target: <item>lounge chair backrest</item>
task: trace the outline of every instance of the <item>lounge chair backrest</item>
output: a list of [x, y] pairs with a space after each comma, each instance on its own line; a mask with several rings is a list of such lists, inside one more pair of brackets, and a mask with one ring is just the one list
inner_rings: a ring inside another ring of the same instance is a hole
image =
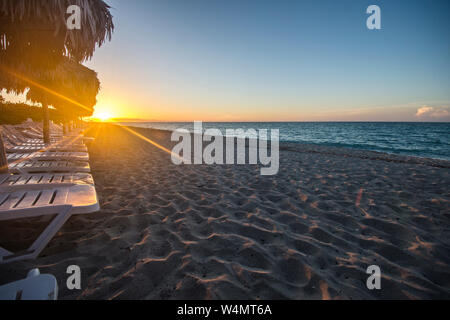
[[13, 134], [6, 126], [3, 126], [2, 133], [3, 139], [5, 143], [9, 143], [11, 145], [18, 145], [22, 143], [21, 139], [20, 139]]
[[21, 133], [14, 129], [12, 126], [8, 125], [4, 125], [3, 128], [4, 135], [7, 136], [12, 143], [17, 144], [24, 143], [26, 140]]
[[42, 136], [42, 134], [39, 134], [34, 131], [32, 131], [28, 129], [23, 129], [23, 131], [22, 131], [24, 135], [30, 137], [28, 138], [37, 139], [43, 139]]

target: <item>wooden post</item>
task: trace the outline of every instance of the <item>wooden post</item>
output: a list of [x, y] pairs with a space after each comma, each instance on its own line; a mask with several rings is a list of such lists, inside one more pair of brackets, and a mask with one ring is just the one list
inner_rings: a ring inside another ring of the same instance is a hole
[[43, 133], [44, 143], [48, 144], [49, 142], [50, 144], [50, 137], [49, 118], [49, 113], [48, 106], [45, 102], [43, 105]]
[[0, 131], [0, 174], [5, 174], [9, 173], [8, 163], [7, 161], [6, 152], [3, 141], [1, 130]]
[[66, 135], [67, 134], [66, 119], [65, 113], [63, 113], [63, 135]]

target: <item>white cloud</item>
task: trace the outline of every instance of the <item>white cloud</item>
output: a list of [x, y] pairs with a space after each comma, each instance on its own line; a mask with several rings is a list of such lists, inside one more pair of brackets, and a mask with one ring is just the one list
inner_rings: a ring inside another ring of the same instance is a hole
[[440, 107], [423, 106], [419, 108], [418, 108], [416, 113], [415, 116], [423, 120], [428, 119], [446, 121], [450, 120], [450, 108], [446, 106]]

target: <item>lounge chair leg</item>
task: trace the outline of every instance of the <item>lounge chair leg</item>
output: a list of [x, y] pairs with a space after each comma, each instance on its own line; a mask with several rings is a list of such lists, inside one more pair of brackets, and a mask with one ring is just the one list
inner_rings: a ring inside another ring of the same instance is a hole
[[12, 255], [7, 256], [1, 255], [0, 258], [0, 263], [7, 263], [20, 260], [33, 259], [37, 258], [40, 253], [46, 246], [49, 242], [71, 216], [70, 211], [72, 207], [68, 206], [63, 208], [46, 228], [28, 249], [26, 254], [18, 255]]

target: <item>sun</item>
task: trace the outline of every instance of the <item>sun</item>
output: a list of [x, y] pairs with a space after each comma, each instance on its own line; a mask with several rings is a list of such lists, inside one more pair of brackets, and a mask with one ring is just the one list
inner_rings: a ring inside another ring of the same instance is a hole
[[104, 122], [109, 120], [113, 117], [112, 116], [108, 111], [102, 111], [98, 113], [97, 112], [96, 117], [100, 120], [98, 121]]

